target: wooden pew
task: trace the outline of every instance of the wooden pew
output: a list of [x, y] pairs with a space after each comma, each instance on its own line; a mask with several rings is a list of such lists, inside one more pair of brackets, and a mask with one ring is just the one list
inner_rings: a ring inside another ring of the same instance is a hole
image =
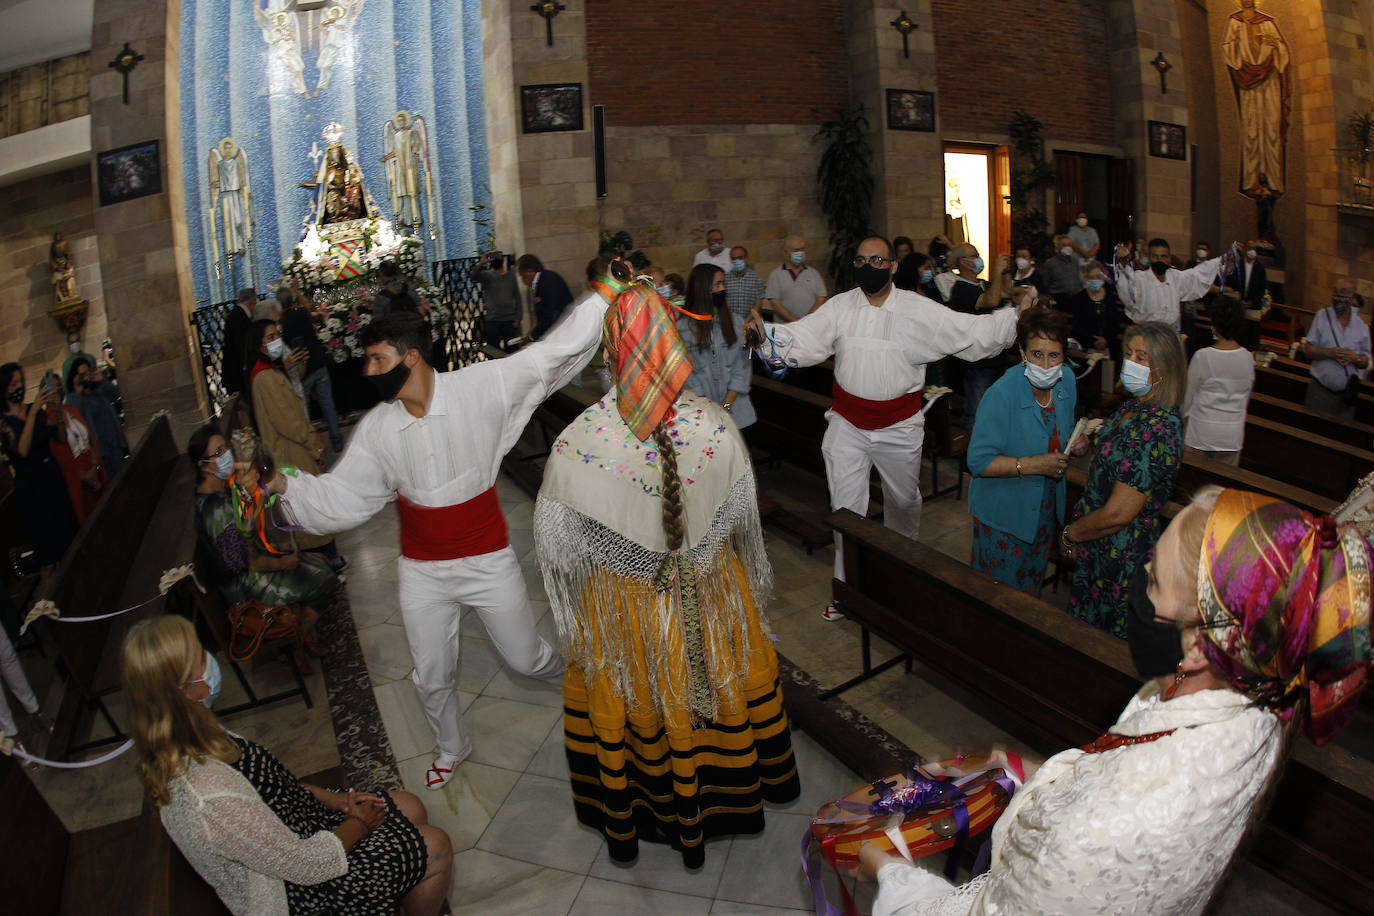
[[1266, 418], [1251, 415], [1247, 417], [1241, 463], [1243, 468], [1304, 488], [1339, 501], [1347, 495], [1365, 475], [1374, 470], [1374, 452], [1306, 430], [1300, 430]]
[[1252, 392], [1248, 407], [1249, 415], [1274, 421], [1307, 433], [1311, 433], [1365, 449], [1374, 447], [1374, 425], [1348, 420], [1307, 408], [1300, 403], [1287, 400], [1258, 392]]
[[[912, 541], [845, 510], [831, 515], [830, 522], [842, 535], [845, 582], [833, 582], [834, 599], [848, 617], [924, 664], [935, 680], [952, 682], [973, 693], [1009, 731], [1045, 753], [1084, 744], [1108, 730], [1139, 685], [1125, 643], [1049, 605], [1000, 584], [930, 546]], [[1374, 895], [1374, 872], [1367, 865], [1368, 838], [1374, 830], [1374, 764], [1336, 745], [1319, 748], [1300, 740], [1290, 758], [1265, 825], [1249, 853], [1261, 866], [1331, 905], [1353, 912], [1367, 912]]]
[[[1254, 391], [1303, 405], [1310, 376], [1305, 373], [1299, 374], [1286, 368], [1256, 366], [1256, 374]], [[1374, 425], [1374, 394], [1365, 392], [1360, 395], [1359, 401], [1356, 406], [1355, 419], [1360, 423]]]

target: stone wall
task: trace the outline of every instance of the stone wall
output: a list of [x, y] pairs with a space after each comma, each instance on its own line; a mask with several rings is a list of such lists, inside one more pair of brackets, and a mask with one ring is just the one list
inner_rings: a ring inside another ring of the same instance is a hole
[[78, 290], [91, 304], [82, 334], [82, 349], [98, 356], [101, 342], [107, 336], [106, 317], [102, 298], [100, 252], [94, 224], [90, 171], [85, 165], [0, 188], [0, 363], [16, 361], [25, 367], [27, 380], [35, 385], [45, 368], [58, 369], [70, 353], [65, 334], [47, 312], [55, 304], [47, 266], [52, 233], [63, 232], [77, 268]]

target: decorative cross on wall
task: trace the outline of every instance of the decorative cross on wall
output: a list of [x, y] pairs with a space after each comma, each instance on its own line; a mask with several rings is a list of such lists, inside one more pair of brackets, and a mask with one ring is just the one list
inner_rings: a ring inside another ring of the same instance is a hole
[[903, 54], [904, 58], [909, 58], [909, 50], [908, 37], [910, 33], [919, 27], [908, 15], [906, 11], [902, 10], [898, 18], [888, 23], [900, 32], [903, 38]]
[[1167, 59], [1162, 51], [1158, 51], [1157, 56], [1149, 63], [1159, 72], [1160, 80], [1161, 94], [1167, 94], [1166, 73], [1174, 67]]
[[116, 69], [123, 77], [123, 101], [126, 106], [129, 102], [129, 73], [146, 57], [130, 48], [130, 43], [126, 42], [120, 52], [108, 63], [108, 67]]
[[546, 24], [546, 40], [548, 47], [554, 44], [552, 29], [552, 21], [558, 14], [566, 9], [565, 5], [549, 0], [531, 5], [530, 9], [542, 17]]

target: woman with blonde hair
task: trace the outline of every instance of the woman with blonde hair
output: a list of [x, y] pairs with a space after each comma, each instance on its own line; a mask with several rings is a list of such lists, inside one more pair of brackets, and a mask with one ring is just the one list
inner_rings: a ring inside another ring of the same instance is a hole
[[235, 916], [296, 916], [300, 914], [393, 914], [401, 904], [408, 916], [431, 916], [439, 911], [448, 887], [453, 852], [446, 833], [428, 825], [423, 805], [412, 793], [334, 792], [299, 782], [268, 750], [223, 728], [209, 709], [220, 690], [220, 671], [214, 656], [202, 648], [189, 621], [173, 614], [140, 622], [130, 630], [123, 649], [123, 680], [139, 773], [170, 837]]
[[1127, 591], [1131, 578], [1156, 542], [1163, 508], [1171, 498], [1183, 452], [1180, 406], [1186, 390], [1187, 363], [1178, 334], [1165, 323], [1148, 322], [1130, 326], [1123, 336], [1122, 384], [1128, 397], [1105, 422], [1094, 443], [1086, 487], [1061, 535], [1061, 551], [1077, 560], [1069, 612], [1124, 639], [1126, 635]]
[[772, 576], [759, 520], [754, 478], [743, 438], [719, 403], [684, 390], [692, 363], [662, 297], [645, 283], [633, 283], [624, 263], [614, 262], [598, 287], [612, 304], [606, 313], [602, 341], [616, 381], [613, 390], [561, 432], [546, 465], [534, 526], [541, 569], [568, 663], [563, 691], [567, 756], [577, 819], [605, 834], [612, 860], [634, 860], [640, 839], [670, 843], [690, 869], [703, 866], [705, 843], [710, 837], [763, 830], [763, 802], [785, 803], [800, 793], [774, 650], [759, 609], [770, 591]]
[[1196, 914], [1208, 911], [1239, 844], [1261, 819], [1281, 763], [1297, 732], [1322, 745], [1349, 723], [1360, 703], [1370, 664], [1370, 548], [1357, 529], [1258, 494], [1208, 486], [1166, 528], [1152, 560], [1135, 568], [1129, 588], [1128, 638], [1135, 667], [1147, 680], [1106, 734], [1081, 748], [1068, 749], [1048, 759], [1014, 796], [992, 831], [991, 865], [986, 874], [960, 887], [867, 845], [859, 858], [880, 883], [873, 916], [982, 913], [1104, 913]]

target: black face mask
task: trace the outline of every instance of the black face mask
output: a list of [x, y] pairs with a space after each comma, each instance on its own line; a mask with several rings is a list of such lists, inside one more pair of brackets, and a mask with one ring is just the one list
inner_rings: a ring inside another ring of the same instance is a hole
[[856, 279], [861, 289], [868, 295], [875, 295], [883, 290], [890, 283], [892, 275], [890, 269], [867, 264], [855, 270]]
[[23, 403], [24, 397], [24, 388], [20, 387], [11, 390], [7, 392], [6, 396], [9, 402], [16, 404], [20, 404]]
[[1352, 297], [1338, 296], [1333, 296], [1332, 301], [1332, 305], [1338, 315], [1344, 316], [1350, 312], [1352, 307], [1353, 301]]
[[727, 295], [725, 291], [721, 291], [712, 293], [712, 308], [718, 312], [725, 307], [727, 303]]
[[383, 401], [394, 401], [410, 376], [410, 369], [401, 361], [392, 369], [380, 374], [367, 376], [368, 380], [378, 392]]
[[1156, 276], [1163, 277], [1169, 269], [1169, 263], [1162, 261], [1152, 261], [1150, 267]]
[[1157, 622], [1155, 608], [1147, 593], [1148, 574], [1142, 562], [1128, 588], [1129, 611], [1126, 619], [1127, 639], [1133, 662], [1142, 677], [1152, 678], [1173, 673], [1183, 658], [1180, 631], [1174, 624]]
[[99, 380], [88, 379], [81, 382], [81, 386], [86, 390], [91, 391], [96, 390], [99, 386]]

